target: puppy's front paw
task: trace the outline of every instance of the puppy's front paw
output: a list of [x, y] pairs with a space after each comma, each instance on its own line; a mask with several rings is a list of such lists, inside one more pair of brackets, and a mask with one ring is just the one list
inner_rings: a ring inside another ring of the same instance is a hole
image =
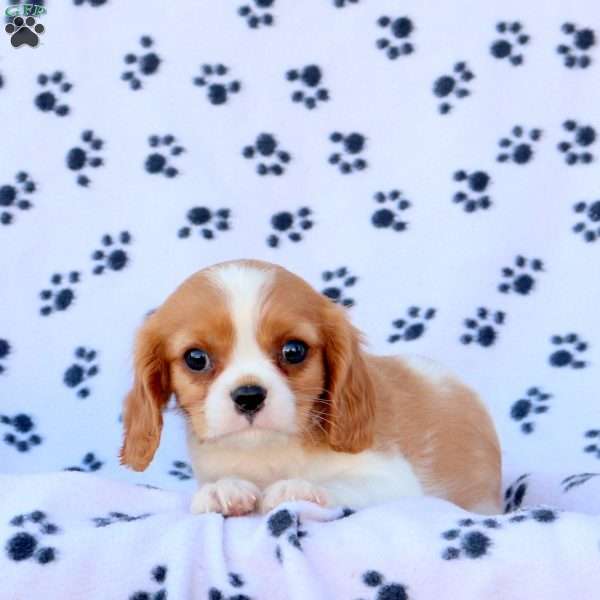
[[262, 513], [267, 513], [280, 504], [287, 501], [298, 501], [303, 500], [326, 506], [329, 501], [328, 495], [325, 489], [302, 479], [289, 479], [279, 481], [271, 485], [265, 489], [260, 507]]
[[256, 485], [248, 481], [234, 478], [225, 478], [213, 483], [204, 484], [195, 494], [191, 504], [191, 512], [195, 514], [214, 512], [229, 516], [239, 516], [253, 512], [257, 508], [260, 492]]

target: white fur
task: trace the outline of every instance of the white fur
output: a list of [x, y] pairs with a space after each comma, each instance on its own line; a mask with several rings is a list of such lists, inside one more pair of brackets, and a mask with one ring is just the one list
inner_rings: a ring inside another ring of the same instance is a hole
[[402, 362], [410, 369], [420, 374], [426, 379], [428, 379], [431, 383], [438, 384], [442, 383], [446, 380], [452, 379], [452, 374], [442, 366], [430, 359], [417, 355], [407, 355], [401, 357]]

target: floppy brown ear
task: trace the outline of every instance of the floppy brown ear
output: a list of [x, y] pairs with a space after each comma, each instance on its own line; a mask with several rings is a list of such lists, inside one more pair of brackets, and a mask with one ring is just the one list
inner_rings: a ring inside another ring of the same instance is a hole
[[137, 338], [134, 361], [134, 385], [125, 400], [124, 411], [124, 441], [120, 454], [121, 463], [137, 471], [143, 471], [152, 459], [159, 444], [162, 428], [162, 411], [169, 398], [170, 392], [169, 374], [160, 339], [152, 329], [149, 321], [140, 330]]
[[373, 433], [375, 406], [375, 394], [373, 385], [361, 347], [361, 335], [350, 323], [343, 310], [333, 304], [327, 311], [325, 326], [325, 356], [327, 376], [326, 387], [328, 391], [329, 409], [329, 419], [328, 440], [331, 447], [336, 451], [356, 453], [370, 447], [373, 440]]

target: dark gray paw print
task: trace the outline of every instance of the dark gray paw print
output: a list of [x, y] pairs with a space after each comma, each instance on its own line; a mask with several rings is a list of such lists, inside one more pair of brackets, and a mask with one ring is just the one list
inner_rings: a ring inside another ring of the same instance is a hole
[[478, 171], [468, 172], [464, 170], [459, 170], [454, 173], [453, 177], [454, 181], [463, 183], [464, 189], [454, 194], [453, 201], [462, 206], [465, 212], [472, 213], [478, 210], [486, 210], [490, 208], [492, 204], [491, 198], [487, 192], [492, 182], [491, 178], [486, 172], [477, 170]]
[[103, 462], [97, 458], [93, 452], [87, 452], [84, 456], [79, 466], [73, 466], [65, 468], [65, 471], [84, 472], [94, 472], [100, 470], [103, 465]]
[[357, 4], [360, 0], [333, 0], [333, 6], [337, 8], [344, 8], [353, 4]]
[[413, 341], [422, 337], [426, 332], [428, 322], [435, 318], [437, 311], [433, 308], [421, 308], [416, 306], [412, 306], [407, 309], [406, 317], [392, 321], [392, 325], [395, 331], [388, 338], [388, 343], [394, 343], [401, 340], [406, 341]]
[[590, 66], [592, 61], [590, 52], [596, 44], [596, 38], [594, 30], [586, 27], [580, 28], [574, 24], [567, 22], [562, 25], [561, 30], [564, 35], [567, 36], [568, 42], [560, 44], [557, 48], [558, 54], [562, 56], [564, 66], [568, 68], [580, 68], [584, 69]]
[[45, 28], [41, 23], [36, 23], [36, 19], [30, 15], [25, 19], [20, 16], [15, 16], [11, 22], [5, 25], [5, 32], [10, 35], [10, 39], [11, 45], [15, 48], [25, 45], [36, 48], [40, 41], [39, 35], [44, 34]]
[[262, 26], [272, 26], [274, 23], [274, 17], [271, 11], [272, 8], [275, 3], [275, 0], [251, 0], [251, 2], [238, 8], [238, 13], [246, 22], [251, 29], [256, 29]]
[[[149, 513], [145, 513], [138, 515], [131, 515], [117, 511], [110, 511], [106, 517], [96, 517], [92, 519], [92, 521], [96, 527], [106, 527], [113, 524], [126, 523], [144, 519], [152, 515]], [[135, 485], [146, 487], [150, 489], [159, 489], [154, 486], [143, 484], [137, 484]]]
[[149, 76], [156, 74], [161, 64], [161, 59], [154, 51], [150, 50], [153, 46], [154, 42], [150, 36], [145, 35], [140, 38], [139, 43], [142, 49], [142, 54], [129, 53], [124, 56], [124, 61], [128, 69], [121, 74], [121, 79], [129, 83], [129, 87], [133, 90], [138, 90], [142, 88], [142, 81]]
[[271, 174], [278, 176], [282, 175], [285, 171], [285, 165], [291, 161], [291, 156], [287, 151], [280, 149], [279, 143], [273, 134], [265, 133], [260, 133], [253, 145], [244, 147], [242, 151], [244, 158], [249, 159], [258, 160], [256, 171], [259, 175], [263, 176]]
[[515, 258], [513, 267], [507, 267], [502, 269], [502, 273], [503, 281], [498, 285], [498, 290], [503, 293], [507, 293], [514, 292], [521, 295], [527, 295], [534, 290], [536, 282], [536, 276], [544, 270], [543, 262], [539, 259], [528, 259], [520, 255]]
[[231, 227], [230, 224], [231, 213], [230, 209], [222, 208], [212, 211], [209, 207], [200, 206], [191, 208], [187, 213], [186, 217], [189, 224], [179, 229], [178, 233], [178, 237], [182, 239], [188, 238], [194, 230], [205, 239], [210, 240], [214, 239], [216, 232], [222, 232], [229, 231]]
[[10, 355], [11, 351], [11, 347], [9, 343], [6, 339], [0, 338], [0, 375], [5, 372], [6, 368], [2, 361], [3, 361]]
[[99, 7], [104, 5], [109, 1], [107, 0], [73, 0], [73, 4], [76, 6], [82, 6], [87, 3], [91, 7]]
[[286, 78], [289, 82], [293, 82], [298, 86], [302, 85], [303, 87], [294, 90], [291, 96], [292, 101], [303, 104], [307, 109], [311, 110], [317, 107], [319, 102], [324, 102], [330, 100], [328, 88], [322, 87], [322, 80], [323, 76], [321, 68], [316, 65], [312, 64], [298, 69], [292, 69], [286, 72]]
[[588, 444], [584, 447], [584, 452], [592, 455], [599, 459], [600, 459], [600, 429], [591, 429], [585, 432], [584, 437], [592, 442]]
[[129, 597], [129, 600], [167, 600], [167, 591], [164, 586], [167, 577], [168, 571], [167, 567], [163, 565], [157, 565], [151, 570], [150, 575], [153, 585], [160, 586], [160, 588], [152, 591], [140, 591], [136, 592]]
[[[303, 529], [298, 515], [293, 513], [286, 509], [280, 509], [270, 515], [267, 521], [267, 527], [269, 532], [272, 537], [278, 540], [286, 539], [290, 546], [300, 551], [303, 551], [302, 540], [307, 536], [307, 532]], [[281, 543], [277, 543], [275, 553], [278, 562], [283, 563], [283, 556]]]
[[573, 207], [574, 212], [582, 216], [583, 220], [578, 221], [573, 227], [574, 232], [581, 235], [586, 242], [594, 242], [600, 238], [600, 199], [593, 202], [579, 202]]
[[[454, 542], [456, 545], [446, 547], [442, 553], [443, 560], [453, 560], [462, 558], [477, 559], [487, 556], [493, 545], [490, 532], [501, 527], [498, 520], [490, 518], [479, 521], [472, 518], [466, 518], [458, 521], [458, 527], [443, 532], [441, 536], [446, 541]], [[488, 529], [485, 533], [479, 529], [473, 529], [473, 527], [478, 527], [482, 529]]]
[[42, 546], [40, 542], [45, 536], [59, 534], [60, 530], [55, 524], [50, 522], [46, 514], [38, 509], [28, 514], [17, 515], [10, 520], [10, 525], [21, 530], [8, 540], [5, 547], [8, 558], [17, 562], [32, 559], [41, 565], [47, 564], [56, 560], [57, 556], [56, 547]]
[[173, 178], [179, 174], [179, 170], [170, 163], [169, 159], [181, 155], [185, 150], [182, 146], [178, 144], [176, 139], [171, 133], [163, 136], [153, 135], [148, 138], [148, 145], [156, 150], [149, 154], [145, 161], [145, 170], [150, 174], [159, 174], [169, 178]]
[[581, 359], [581, 355], [586, 352], [588, 348], [588, 344], [580, 339], [575, 333], [570, 333], [564, 336], [555, 335], [551, 338], [551, 342], [556, 348], [549, 358], [550, 365], [559, 368], [568, 367], [574, 369], [579, 369], [587, 367], [587, 362]]
[[374, 600], [409, 600], [406, 586], [398, 583], [387, 583], [383, 575], [377, 571], [371, 570], [366, 572], [362, 576], [362, 580], [365, 585], [377, 591], [377, 593]]
[[492, 311], [483, 307], [477, 308], [476, 318], [465, 319], [464, 324], [466, 331], [460, 338], [461, 343], [467, 345], [474, 343], [486, 348], [491, 346], [497, 341], [499, 328], [505, 323], [506, 316], [504, 312], [498, 311]]
[[241, 88], [241, 83], [237, 80], [233, 80], [228, 77], [229, 70], [224, 64], [204, 64], [201, 68], [201, 75], [194, 78], [193, 82], [196, 86], [206, 88], [207, 98], [210, 103], [217, 106], [225, 104], [233, 94], [237, 94]]
[[76, 393], [79, 398], [85, 398], [89, 396], [90, 390], [87, 384], [88, 380], [96, 376], [99, 372], [99, 368], [97, 362], [97, 351], [81, 347], [77, 347], [74, 353], [76, 361], [69, 366], [65, 371], [63, 377], [64, 384], [68, 387], [76, 390]]
[[513, 512], [520, 508], [522, 505], [528, 489], [528, 482], [529, 474], [525, 474], [520, 476], [517, 480], [506, 489], [504, 496], [504, 512], [509, 513]]
[[501, 149], [495, 160], [499, 162], [511, 162], [520, 165], [528, 164], [534, 157], [534, 147], [541, 138], [542, 130], [535, 128], [528, 131], [521, 126], [517, 125], [511, 131], [511, 135], [499, 140], [498, 145]]
[[394, 18], [386, 16], [381, 16], [377, 21], [378, 26], [386, 30], [384, 36], [377, 39], [376, 43], [376, 47], [384, 52], [390, 60], [394, 60], [401, 56], [405, 56], [413, 53], [414, 49], [414, 45], [411, 41], [411, 36], [414, 30], [414, 24], [411, 19], [405, 16]]
[[600, 473], [581, 473], [566, 477], [561, 483], [563, 487], [563, 493], [569, 492], [572, 489], [580, 486], [595, 478], [600, 476]]
[[126, 251], [126, 247], [131, 244], [132, 239], [129, 231], [122, 231], [116, 236], [105, 234], [101, 239], [102, 248], [94, 251], [91, 256], [94, 265], [92, 271], [94, 275], [100, 275], [108, 271], [119, 271], [125, 268], [129, 262], [129, 257]]
[[497, 22], [496, 31], [500, 34], [499, 38], [493, 41], [490, 47], [490, 52], [492, 56], [498, 59], [507, 59], [509, 63], [515, 66], [523, 65], [524, 57], [520, 50], [529, 42], [530, 38], [524, 31], [521, 23], [517, 21], [513, 22]]
[[50, 277], [51, 287], [40, 291], [40, 299], [44, 302], [39, 312], [43, 316], [48, 316], [54, 312], [67, 310], [73, 303], [75, 299], [74, 287], [80, 282], [80, 273], [76, 271], [72, 271], [64, 275], [56, 273]]
[[301, 232], [309, 230], [313, 227], [312, 212], [310, 208], [306, 207], [302, 207], [294, 214], [288, 211], [279, 212], [272, 216], [271, 221], [271, 226], [277, 233], [271, 234], [267, 239], [267, 245], [273, 248], [279, 247], [281, 241], [286, 237], [293, 242], [300, 242], [303, 238]]
[[433, 85], [433, 92], [435, 97], [443, 101], [438, 104], [438, 109], [441, 114], [447, 114], [452, 110], [453, 106], [451, 99], [453, 97], [459, 100], [466, 98], [471, 92], [468, 83], [473, 80], [475, 76], [465, 62], [459, 62], [454, 65], [452, 74], [446, 74], [441, 76], [436, 79]]
[[38, 75], [37, 82], [43, 91], [37, 94], [33, 101], [35, 105], [41, 112], [52, 112], [60, 117], [69, 114], [70, 108], [62, 99], [62, 96], [70, 92], [73, 86], [66, 79], [63, 71], [57, 71], [50, 75], [44, 74]]
[[41, 445], [42, 439], [35, 431], [35, 424], [33, 420], [29, 415], [23, 414], [18, 414], [13, 417], [4, 415], [0, 415], [0, 424], [9, 428], [9, 432], [4, 434], [3, 440], [6, 444], [13, 447], [19, 452], [29, 452], [33, 447]]
[[80, 186], [86, 187], [90, 184], [91, 180], [85, 172], [86, 167], [97, 168], [104, 164], [103, 158], [98, 152], [103, 148], [104, 142], [100, 138], [96, 137], [92, 130], [86, 130], [82, 133], [81, 138], [83, 147], [77, 146], [70, 149], [67, 154], [66, 159], [66, 164], [69, 169], [78, 173], [76, 180]]
[[209, 590], [208, 600], [252, 600], [248, 595], [238, 593], [240, 589], [244, 587], [245, 583], [241, 575], [237, 573], [230, 572], [228, 575], [228, 581], [231, 587], [235, 588], [235, 594], [227, 597], [227, 593], [214, 587]]
[[366, 147], [366, 137], [361, 134], [354, 132], [345, 135], [339, 132], [335, 132], [330, 135], [330, 140], [335, 144], [341, 144], [343, 151], [332, 153], [329, 157], [329, 163], [333, 165], [337, 165], [339, 170], [343, 174], [348, 174], [357, 171], [364, 170], [368, 165], [367, 161], [360, 156]]
[[9, 184], [0, 186], [0, 224], [5, 225], [9, 225], [14, 222], [15, 212], [18, 210], [26, 211], [33, 207], [30, 195], [36, 192], [36, 186], [28, 173], [21, 171], [16, 174], [14, 184]]
[[526, 391], [525, 397], [521, 398], [514, 402], [510, 409], [510, 417], [515, 421], [520, 423], [520, 428], [523, 433], [528, 434], [534, 432], [536, 415], [543, 414], [549, 411], [550, 407], [548, 401], [552, 398], [551, 394], [544, 392], [539, 387], [532, 387]]
[[567, 120], [562, 124], [563, 129], [571, 135], [571, 141], [564, 140], [560, 142], [557, 147], [560, 153], [564, 155], [565, 163], [571, 166], [578, 163], [585, 164], [591, 163], [594, 159], [591, 149], [597, 138], [596, 130], [591, 125], [580, 125], [574, 120]]
[[187, 463], [183, 461], [173, 461], [171, 470], [169, 470], [168, 474], [182, 481], [190, 480], [193, 476], [193, 472], [191, 466]]
[[384, 206], [378, 209], [371, 215], [371, 222], [377, 228], [381, 228], [390, 229], [397, 232], [405, 231], [409, 223], [404, 220], [404, 212], [408, 210], [411, 206], [410, 201], [405, 198], [400, 190], [395, 189], [386, 193], [379, 191], [374, 196], [375, 202]]
[[346, 296], [345, 293], [347, 289], [353, 287], [359, 279], [356, 276], [352, 275], [346, 267], [342, 267], [331, 271], [324, 271], [322, 274], [323, 281], [328, 284], [326, 288], [322, 290], [322, 294], [329, 298], [334, 302], [348, 308], [352, 307], [355, 303], [354, 299]]

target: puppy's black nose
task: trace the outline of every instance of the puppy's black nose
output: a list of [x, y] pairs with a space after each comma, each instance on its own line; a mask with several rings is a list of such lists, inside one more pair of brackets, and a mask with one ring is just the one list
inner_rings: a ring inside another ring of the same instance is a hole
[[263, 387], [255, 385], [245, 385], [237, 388], [231, 392], [231, 397], [238, 412], [250, 418], [263, 407], [267, 392]]

